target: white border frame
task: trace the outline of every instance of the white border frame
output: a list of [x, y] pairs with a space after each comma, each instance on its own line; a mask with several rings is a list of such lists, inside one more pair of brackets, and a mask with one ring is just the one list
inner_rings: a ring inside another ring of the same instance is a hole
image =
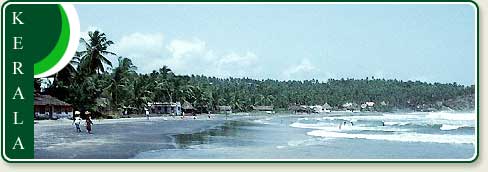
[[[421, 162], [420, 161], [436, 163], [441, 162], [472, 162], [478, 157], [479, 137], [478, 128], [479, 123], [478, 90], [478, 55], [478, 41], [479, 37], [478, 30], [478, 19], [479, 9], [472, 3], [476, 2], [6, 2], [3, 7], [2, 11], [5, 12], [5, 8], [11, 4], [68, 4], [72, 5], [103, 4], [131, 4], [135, 5], [140, 4], [199, 4], [203, 5], [210, 4], [216, 4], [239, 5], [246, 4], [253, 5], [276, 4], [298, 4], [319, 5], [342, 4], [350, 4], [373, 5], [381, 4], [400, 5], [410, 4], [431, 5], [447, 4], [450, 5], [469, 5], [473, 7], [475, 12], [474, 19], [475, 47], [475, 72], [475, 112], [477, 116], [475, 122], [476, 123], [475, 130], [476, 141], [474, 145], [475, 149], [473, 157], [466, 159], [34, 159], [12, 159], [7, 156], [5, 152], [5, 109], [2, 109], [2, 132], [3, 136], [2, 141], [2, 156], [10, 162], [95, 162], [162, 162], [186, 162], [190, 163], [195, 162], [208, 162], [212, 161], [217, 163], [220, 162], [243, 162], [247, 161], [256, 162], [305, 162], [321, 162], [325, 163], [330, 162], [352, 162], [350, 163], [362, 162]], [[3, 66], [2, 75], [3, 79], [2, 100], [3, 107], [5, 107], [5, 50], [5, 38], [2, 39], [2, 62]], [[5, 31], [4, 27], [5, 23], [5, 15], [3, 15], [2, 22], [2, 35], [5, 36]]]

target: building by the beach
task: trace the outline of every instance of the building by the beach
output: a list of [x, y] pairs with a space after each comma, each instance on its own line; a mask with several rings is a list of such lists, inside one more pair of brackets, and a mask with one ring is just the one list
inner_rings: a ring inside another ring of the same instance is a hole
[[324, 102], [324, 105], [322, 105], [323, 108], [326, 112], [328, 109], [329, 113], [332, 108], [332, 106], [330, 106], [327, 102], [325, 104]]
[[175, 115], [177, 116], [182, 115], [182, 107], [180, 103], [181, 102], [155, 102], [151, 103], [148, 103], [148, 105], [150, 113], [155, 114], [166, 114]]
[[319, 113], [330, 112], [331, 106], [326, 103], [323, 105], [312, 105], [314, 106], [303, 105], [297, 106], [299, 105], [293, 105], [289, 106], [289, 110], [294, 112], [297, 113]]
[[228, 114], [232, 113], [232, 107], [230, 106], [217, 106], [218, 113]]
[[318, 105], [310, 106], [308, 107], [313, 110], [311, 111], [314, 113], [320, 113], [331, 112], [331, 106], [327, 103], [323, 104], [325, 105]]
[[361, 103], [361, 108], [364, 109], [369, 108], [367, 109], [371, 110], [375, 104], [374, 102], [366, 102], [362, 104]]
[[356, 111], [360, 110], [361, 106], [356, 103], [355, 103], [347, 102], [349, 103], [344, 103], [342, 106], [344, 110], [355, 111]]
[[192, 106], [194, 105], [192, 105], [187, 101], [185, 101], [182, 106], [183, 112], [186, 114], [193, 114], [193, 115], [197, 113], [197, 109]]
[[67, 103], [49, 95], [34, 94], [34, 118], [37, 119], [51, 119], [68, 118], [72, 118], [73, 116], [73, 108], [71, 104]]
[[313, 110], [310, 106], [302, 105], [300, 107], [299, 105], [295, 112], [298, 113], [312, 113], [313, 111]]
[[253, 106], [253, 110], [258, 111], [269, 113], [274, 113], [274, 106]]
[[257, 111], [271, 111], [275, 108], [272, 106], [253, 106], [253, 109]]

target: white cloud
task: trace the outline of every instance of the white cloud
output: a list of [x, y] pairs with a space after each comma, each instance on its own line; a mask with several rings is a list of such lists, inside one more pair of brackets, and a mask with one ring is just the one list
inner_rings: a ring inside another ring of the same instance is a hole
[[161, 56], [164, 50], [163, 37], [163, 33], [132, 33], [121, 38], [114, 46], [116, 50], [118, 50], [119, 54], [130, 57], [133, 56], [141, 56], [143, 55], [151, 57], [157, 56]]
[[245, 66], [254, 64], [257, 60], [257, 56], [253, 53], [251, 52], [247, 52], [243, 55], [238, 54], [234, 52], [225, 55], [217, 61], [218, 66], [223, 66], [234, 65]]
[[168, 46], [167, 47], [168, 51], [171, 53], [174, 58], [181, 58], [186, 55], [188, 54], [195, 53], [202, 53], [206, 48], [206, 43], [201, 40], [197, 38], [194, 39], [189, 41], [185, 40], [172, 40]]
[[312, 64], [308, 59], [305, 58], [301, 60], [300, 64], [290, 67], [283, 72], [284, 76], [288, 79], [296, 79], [300, 80], [305, 79], [310, 79], [314, 78], [314, 74], [316, 75], [319, 70], [319, 69]]
[[[148, 73], [153, 70], [157, 70], [164, 65], [168, 66], [177, 74], [201, 74], [209, 76], [226, 77], [250, 77], [257, 76], [258, 72], [261, 68], [257, 65], [259, 60], [257, 55], [251, 51], [237, 52], [225, 52], [208, 48], [206, 42], [198, 38], [188, 39], [177, 39], [166, 41], [162, 33], [134, 33], [124, 36], [113, 44], [112, 51], [117, 53], [118, 55], [130, 58], [137, 67], [139, 72]], [[116, 58], [110, 60], [117, 66], [116, 62]]]
[[[150, 72], [159, 68], [163, 65], [162, 59], [165, 52], [164, 37], [162, 33], [140, 33], [136, 32], [128, 35], [123, 36], [120, 40], [115, 42], [113, 46], [113, 52], [117, 53], [118, 56], [128, 57], [128, 58], [132, 59], [133, 63], [138, 67], [139, 71], [145, 73]], [[116, 63], [116, 58], [111, 61]], [[114, 64], [115, 66], [118, 64]]]
[[375, 79], [384, 79], [385, 77], [384, 72], [382, 71], [376, 71], [373, 76], [374, 76]]
[[207, 43], [197, 38], [190, 40], [172, 40], [167, 47], [168, 51], [172, 56], [163, 60], [165, 64], [172, 68], [175, 73], [184, 74], [201, 74], [210, 76], [225, 77], [243, 77], [255, 74], [259, 67], [254, 67], [258, 59], [256, 54], [251, 52], [239, 53], [235, 52], [225, 53], [207, 48]]
[[214, 62], [214, 67], [215, 65], [217, 70], [213, 72], [215, 76], [227, 77], [257, 77], [257, 76], [262, 68], [259, 64], [257, 55], [252, 52], [248, 52], [241, 54], [234, 52], [229, 53], [224, 55]]

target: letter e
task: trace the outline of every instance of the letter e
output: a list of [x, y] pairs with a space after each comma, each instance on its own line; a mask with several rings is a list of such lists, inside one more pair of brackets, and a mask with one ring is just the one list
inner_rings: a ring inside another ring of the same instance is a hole
[[[14, 45], [13, 49], [17, 49], [15, 50], [19, 49], [23, 49], [23, 46], [20, 44], [22, 44], [21, 40], [22, 42], [23, 37], [13, 37], [14, 41]], [[20, 47], [17, 47], [18, 44]]]

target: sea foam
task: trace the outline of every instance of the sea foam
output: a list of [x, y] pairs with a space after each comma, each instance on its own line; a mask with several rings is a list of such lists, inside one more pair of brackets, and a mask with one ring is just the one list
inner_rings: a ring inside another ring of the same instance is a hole
[[409, 142], [422, 142], [443, 143], [466, 144], [474, 144], [475, 140], [473, 136], [469, 135], [461, 135], [439, 134], [423, 134], [417, 133], [411, 132], [413, 133], [390, 134], [386, 135], [374, 134], [353, 134], [327, 131], [323, 130], [315, 130], [307, 133], [308, 135], [321, 137], [328, 138], [342, 138], [359, 139], [382, 140], [390, 141]]

